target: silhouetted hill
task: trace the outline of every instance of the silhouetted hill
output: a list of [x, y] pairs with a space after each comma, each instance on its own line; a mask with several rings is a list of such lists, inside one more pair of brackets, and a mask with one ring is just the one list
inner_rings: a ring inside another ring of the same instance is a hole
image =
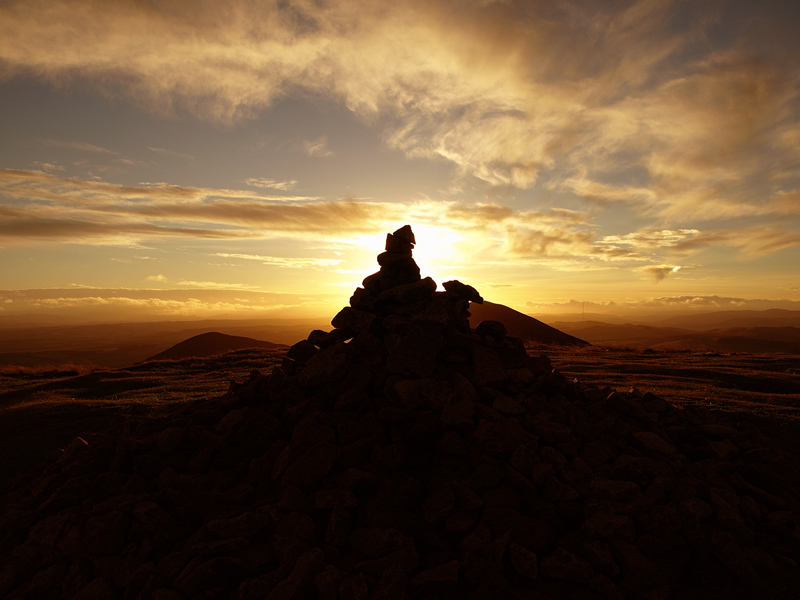
[[245, 337], [228, 335], [216, 332], [209, 332], [194, 336], [175, 345], [166, 350], [145, 360], [177, 360], [195, 357], [204, 357], [247, 348], [278, 348], [287, 346]]
[[710, 350], [726, 352], [741, 352], [760, 353], [767, 352], [800, 353], [800, 328], [794, 327], [740, 327], [721, 330], [714, 330], [693, 336], [690, 340], [696, 343], [694, 347], [702, 346]]
[[565, 333], [532, 317], [500, 304], [485, 301], [481, 304], [471, 303], [470, 310], [471, 314], [470, 325], [474, 328], [482, 321], [489, 320], [500, 321], [505, 325], [508, 335], [535, 343], [549, 345], [580, 346], [586, 346], [591, 344], [583, 340]]
[[653, 323], [658, 326], [675, 327], [697, 330], [725, 329], [737, 327], [800, 327], [800, 311], [777, 309], [771, 309], [760, 311], [753, 310], [731, 311], [720, 311], [701, 314], [676, 316]]
[[621, 340], [631, 339], [629, 340], [651, 339], [655, 337], [680, 336], [690, 335], [695, 332], [686, 329], [666, 327], [657, 327], [641, 324], [615, 324], [593, 321], [583, 322], [554, 322], [555, 327], [565, 332], [569, 331], [574, 332], [589, 341], [614, 339]]
[[665, 327], [656, 327], [637, 324], [618, 325], [596, 322], [555, 323], [562, 331], [575, 333], [593, 344], [672, 350], [679, 349], [724, 352], [775, 353], [800, 353], [800, 327], [738, 327], [714, 329], [703, 331]]
[[0, 328], [0, 366], [13, 365], [34, 368], [47, 366], [56, 368], [64, 364], [81, 364], [112, 368], [119, 368], [142, 362], [165, 349], [194, 336], [214, 331], [232, 336], [242, 336], [288, 346], [305, 337], [308, 331], [326, 326], [330, 320], [329, 316], [312, 319], [251, 319], [101, 323], [80, 325]]

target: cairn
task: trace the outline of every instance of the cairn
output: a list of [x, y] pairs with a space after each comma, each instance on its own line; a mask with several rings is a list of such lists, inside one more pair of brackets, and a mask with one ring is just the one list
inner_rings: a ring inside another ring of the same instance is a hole
[[354, 600], [498, 598], [545, 599], [795, 598], [800, 551], [800, 472], [796, 458], [773, 449], [757, 430], [703, 410], [678, 408], [650, 393], [616, 391], [564, 378], [545, 356], [532, 356], [495, 321], [468, 328], [469, 302], [483, 302], [476, 289], [453, 280], [440, 293], [430, 278], [422, 279], [412, 256], [415, 238], [408, 225], [389, 235], [379, 265], [332, 321], [333, 331], [315, 331], [289, 350], [283, 364], [268, 376], [256, 371], [221, 398], [198, 401], [165, 418], [144, 421], [126, 431], [76, 439], [61, 455], [5, 499], [0, 531], [0, 596], [12, 598], [301, 599]]

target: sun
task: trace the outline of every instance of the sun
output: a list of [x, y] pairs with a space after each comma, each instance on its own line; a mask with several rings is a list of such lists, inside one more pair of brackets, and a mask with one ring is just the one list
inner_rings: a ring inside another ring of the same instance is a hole
[[[465, 238], [462, 234], [450, 228], [437, 225], [423, 224], [415, 224], [412, 220], [410, 224], [417, 243], [413, 252], [413, 257], [420, 269], [421, 278], [430, 277], [437, 283], [438, 289], [443, 289], [441, 283], [458, 277], [451, 270], [464, 266], [464, 256], [457, 248]], [[383, 252], [387, 232], [391, 233], [406, 224], [392, 222], [384, 225], [385, 232], [357, 235], [341, 242], [359, 250], [352, 264], [350, 273], [363, 277], [378, 270], [376, 255]]]
[[440, 290], [443, 282], [453, 278], [448, 269], [461, 266], [463, 258], [456, 248], [462, 239], [462, 235], [450, 228], [434, 225], [411, 225], [417, 242], [414, 252], [414, 258], [420, 269], [420, 273], [423, 278], [429, 276], [436, 281]]

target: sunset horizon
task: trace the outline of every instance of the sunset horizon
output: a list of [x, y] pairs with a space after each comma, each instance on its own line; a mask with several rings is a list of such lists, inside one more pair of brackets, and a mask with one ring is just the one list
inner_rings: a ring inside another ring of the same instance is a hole
[[373, 3], [354, 0], [327, 4], [299, 1], [280, 5], [238, 2], [198, 7], [179, 3], [9, 2], [0, 7], [0, 217], [0, 326], [52, 322], [331, 317], [371, 272], [386, 233], [410, 223], [418, 239], [415, 257], [423, 274], [440, 284], [454, 278], [477, 288], [486, 299], [534, 316], [595, 313], [647, 318], [684, 311], [800, 309], [800, 80], [797, 3], [776, 0], [757, 6], [740, 0], [706, 3], [629, 1], [608, 3], [434, 2]]

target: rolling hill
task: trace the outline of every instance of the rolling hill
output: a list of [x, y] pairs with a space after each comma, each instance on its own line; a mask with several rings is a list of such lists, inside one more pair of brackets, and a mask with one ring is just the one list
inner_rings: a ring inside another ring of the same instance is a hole
[[483, 305], [472, 303], [470, 307], [470, 326], [474, 328], [482, 321], [493, 320], [502, 322], [505, 326], [509, 335], [537, 344], [564, 346], [587, 346], [592, 344], [548, 325], [532, 317], [500, 304], [484, 301]]
[[194, 336], [179, 343], [158, 354], [150, 357], [143, 362], [158, 360], [178, 360], [196, 357], [205, 357], [248, 348], [279, 348], [287, 346], [240, 336], [233, 336], [216, 332], [208, 332]]
[[685, 350], [727, 352], [772, 353], [776, 352], [794, 354], [800, 353], [800, 328], [785, 326], [757, 326], [720, 328], [701, 331], [671, 327], [660, 327], [638, 324], [619, 325], [592, 321], [584, 322], [554, 322], [560, 330], [580, 336], [593, 344], [621, 347], [646, 348], [661, 350]]

